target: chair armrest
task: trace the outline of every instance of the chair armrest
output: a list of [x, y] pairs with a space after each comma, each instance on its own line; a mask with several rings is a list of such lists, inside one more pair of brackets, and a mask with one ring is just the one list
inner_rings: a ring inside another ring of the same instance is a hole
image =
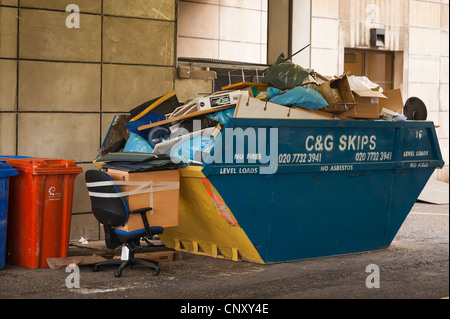
[[138, 214], [147, 213], [145, 212], [149, 211], [153, 209], [150, 207], [145, 207], [143, 208], [138, 209], [131, 211], [129, 211], [129, 214]]
[[138, 209], [131, 211], [129, 211], [129, 214], [140, 214], [146, 231], [147, 236], [150, 238], [154, 235], [152, 233], [150, 229], [150, 228], [146, 214], [149, 211], [153, 209], [150, 207], [145, 207], [143, 208]]

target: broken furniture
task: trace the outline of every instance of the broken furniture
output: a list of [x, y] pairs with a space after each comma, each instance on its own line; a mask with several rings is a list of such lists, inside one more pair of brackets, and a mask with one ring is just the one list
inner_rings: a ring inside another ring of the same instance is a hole
[[[114, 259], [98, 263], [93, 266], [93, 271], [98, 271], [98, 266], [111, 265], [120, 265], [114, 275], [119, 278], [122, 274], [122, 271], [126, 266], [135, 264], [150, 267], [153, 271], [153, 275], [156, 276], [161, 272], [157, 262], [134, 258], [135, 251], [140, 248], [140, 239], [151, 239], [153, 235], [163, 233], [163, 228], [159, 226], [150, 226], [145, 213], [153, 209], [150, 207], [143, 207], [134, 210], [130, 210], [127, 202], [122, 195], [110, 176], [105, 172], [98, 170], [88, 170], [85, 175], [86, 183], [91, 201], [92, 211], [97, 220], [104, 225], [106, 247], [110, 249], [114, 249], [122, 245], [122, 257], [120, 260]], [[141, 216], [144, 227], [140, 229], [130, 232], [116, 228], [126, 223], [130, 216], [135, 216], [136, 214]]]

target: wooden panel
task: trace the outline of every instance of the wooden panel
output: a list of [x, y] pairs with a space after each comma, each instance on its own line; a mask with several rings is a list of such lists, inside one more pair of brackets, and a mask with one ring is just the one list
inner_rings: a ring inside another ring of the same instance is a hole
[[[178, 226], [179, 220], [178, 216], [179, 194], [179, 188], [171, 190], [158, 192], [153, 193], [153, 205], [151, 205], [151, 193], [135, 195], [126, 197], [130, 210], [133, 210], [146, 207], [151, 207], [154, 209], [146, 214], [150, 226], [171, 227]], [[137, 173], [129, 173], [125, 171], [109, 169], [108, 173], [113, 180], [136, 182], [180, 182], [180, 174], [179, 170], [172, 170], [156, 171]], [[122, 227], [117, 228], [128, 232], [144, 228], [143, 222], [140, 214], [130, 215], [126, 224]], [[120, 191], [124, 192], [133, 190], [139, 186], [119, 186]]]
[[235, 114], [235, 118], [252, 118], [275, 119], [334, 119], [329, 114], [318, 111], [311, 111], [295, 107], [288, 107], [272, 103], [259, 100], [254, 98], [244, 97], [241, 96], [237, 105]]

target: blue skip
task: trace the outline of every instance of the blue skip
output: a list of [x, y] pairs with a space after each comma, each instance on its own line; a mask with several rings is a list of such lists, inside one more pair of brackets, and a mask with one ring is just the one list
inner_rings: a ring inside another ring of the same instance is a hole
[[245, 119], [233, 118], [228, 124], [203, 167], [202, 172], [215, 188], [260, 256], [256, 261], [265, 263], [290, 261], [376, 250], [389, 247], [401, 226], [434, 170], [444, 166], [433, 122], [411, 121], [402, 122], [370, 121], [287, 120]]

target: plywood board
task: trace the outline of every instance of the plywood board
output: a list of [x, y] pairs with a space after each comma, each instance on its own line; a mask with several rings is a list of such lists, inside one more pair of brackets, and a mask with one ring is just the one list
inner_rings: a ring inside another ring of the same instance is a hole
[[324, 120], [325, 119], [334, 119], [331, 115], [322, 112], [305, 110], [297, 107], [288, 107], [264, 101], [258, 99], [241, 96], [236, 107], [235, 118], [250, 118], [273, 119], [303, 119], [307, 120], [316, 119]]

